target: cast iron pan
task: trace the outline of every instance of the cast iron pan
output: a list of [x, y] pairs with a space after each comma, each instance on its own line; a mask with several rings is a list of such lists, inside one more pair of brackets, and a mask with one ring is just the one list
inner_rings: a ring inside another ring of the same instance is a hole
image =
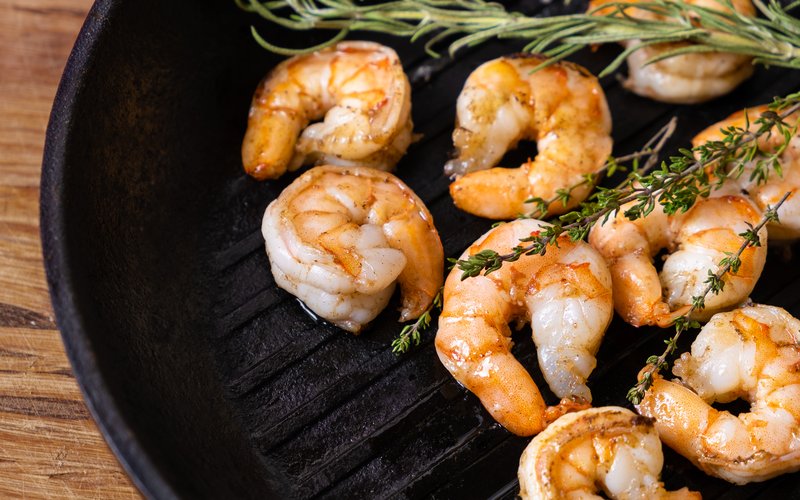
[[[255, 46], [248, 25], [256, 22], [264, 36], [290, 46], [317, 43], [329, 35], [287, 33], [239, 11], [231, 1], [106, 0], [94, 5], [71, 55], [54, 106], [47, 137], [41, 193], [42, 229], [47, 273], [58, 322], [70, 358], [89, 405], [106, 438], [142, 492], [152, 498], [311, 497], [514, 497], [518, 459], [528, 440], [511, 435], [492, 421], [474, 397], [454, 382], [437, 361], [429, 331], [420, 347], [402, 358], [390, 353], [390, 342], [400, 329], [393, 306], [378, 318], [371, 330], [357, 338], [310, 317], [295, 299], [274, 286], [259, 229], [264, 208], [296, 174], [275, 182], [256, 183], [241, 172], [239, 153], [251, 93], [261, 76], [280, 59]], [[482, 61], [518, 50], [520, 45], [495, 42], [462, 53], [455, 61], [426, 59], [420, 48], [398, 39], [381, 38], [397, 49], [412, 80], [415, 129], [425, 135], [399, 164], [397, 174], [418, 193], [432, 211], [448, 256], [456, 256], [492, 223], [455, 210], [441, 170], [450, 152], [455, 98], [468, 74]], [[696, 132], [736, 110], [798, 89], [797, 73], [761, 69], [732, 95], [698, 107], [667, 106], [626, 93], [614, 77], [603, 80], [614, 118], [615, 152], [622, 154], [635, 150], [672, 115], [679, 116], [679, 131], [667, 150], [686, 145]], [[648, 355], [661, 351], [663, 337], [654, 330], [635, 330], [616, 319], [607, 333], [591, 383], [596, 405], [625, 404], [624, 394]], [[765, 483], [736, 487], [705, 475], [667, 449], [664, 480], [671, 489], [684, 486], [703, 491], [707, 498], [800, 495], [799, 475], [786, 475]], [[774, 249], [752, 299], [800, 312], [800, 259]], [[515, 351], [544, 389], [528, 330], [517, 334]], [[619, 49], [609, 46], [596, 53], [582, 52], [572, 59], [598, 72]], [[563, 5], [516, 2], [510, 6], [530, 14], [564, 11]], [[508, 165], [534, 153], [529, 149], [508, 157]]]

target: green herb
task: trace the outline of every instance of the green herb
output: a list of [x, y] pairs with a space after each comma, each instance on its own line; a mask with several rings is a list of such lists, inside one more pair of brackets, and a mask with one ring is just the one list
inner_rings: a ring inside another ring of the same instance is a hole
[[[537, 233], [525, 238], [509, 253], [504, 254], [488, 249], [457, 262], [464, 279], [483, 273], [490, 273], [500, 268], [504, 262], [514, 262], [524, 255], [544, 255], [549, 244], [556, 244], [559, 237], [566, 234], [572, 241], [583, 240], [596, 222], [607, 219], [624, 205], [633, 202], [623, 213], [630, 221], [647, 216], [659, 202], [668, 215], [688, 211], [699, 197], [707, 197], [713, 189], [722, 185], [726, 179], [740, 177], [748, 164], [752, 166], [751, 178], [765, 182], [778, 162], [779, 151], [783, 151], [797, 131], [797, 125], [789, 125], [785, 120], [800, 109], [800, 92], [778, 99], [752, 123], [759, 127], [751, 131], [749, 119], [744, 127], [731, 127], [722, 130], [723, 139], [706, 143], [690, 150], [682, 149], [679, 156], [672, 157], [651, 173], [631, 172], [625, 181], [616, 188], [600, 188], [576, 210], [563, 215]], [[763, 152], [757, 140], [773, 134], [781, 134], [783, 141], [777, 151]]]
[[760, 246], [761, 242], [758, 233], [768, 222], [778, 222], [778, 209], [792, 193], [788, 191], [775, 206], [768, 207], [759, 223], [755, 226], [750, 226], [745, 232], [738, 234], [743, 238], [743, 242], [737, 251], [720, 260], [717, 273], [709, 272], [709, 276], [705, 282], [707, 286], [701, 294], [692, 298], [692, 304], [688, 311], [674, 320], [675, 333], [671, 338], [665, 341], [667, 347], [660, 356], [650, 356], [647, 360], [647, 366], [636, 385], [627, 392], [627, 399], [634, 404], [639, 404], [652, 383], [654, 377], [659, 371], [668, 368], [667, 358], [675, 352], [678, 340], [683, 332], [687, 330], [700, 328], [700, 324], [690, 319], [691, 315], [705, 307], [705, 299], [710, 294], [718, 294], [724, 289], [724, 276], [729, 272], [736, 273], [741, 263], [741, 256], [748, 247]]
[[[604, 174], [612, 177], [615, 173], [628, 171], [640, 174], [648, 172], [657, 164], [660, 153], [667, 141], [673, 134], [677, 125], [677, 118], [674, 117], [652, 137], [647, 142], [640, 150], [630, 154], [618, 157], [610, 157], [604, 166], [597, 172], [584, 175], [583, 180], [567, 188], [557, 190], [556, 194], [548, 200], [538, 197], [529, 199], [524, 202], [535, 204], [535, 209], [529, 213], [521, 214], [518, 218], [529, 219], [541, 219], [547, 217], [549, 206], [554, 203], [561, 202], [564, 206], [568, 203], [574, 190], [585, 185], [594, 186]], [[642, 158], [648, 158], [642, 167], [639, 163]], [[624, 166], [626, 162], [632, 162], [631, 168]]]
[[443, 291], [441, 287], [433, 299], [431, 304], [415, 322], [411, 324], [405, 325], [397, 337], [392, 342], [392, 352], [399, 355], [405, 353], [410, 349], [411, 345], [418, 346], [421, 341], [421, 334], [429, 327], [431, 319], [431, 313], [434, 308], [440, 309], [442, 305]]
[[588, 45], [633, 40], [640, 41], [626, 50], [603, 71], [602, 76], [615, 70], [630, 53], [650, 45], [677, 42], [692, 42], [664, 52], [648, 62], [688, 53], [718, 51], [752, 56], [757, 64], [800, 68], [800, 21], [789, 13], [800, 1], [783, 6], [776, 0], [752, 2], [764, 17], [749, 17], [734, 11], [730, 0], [719, 0], [729, 11], [723, 12], [682, 0], [654, 0], [638, 2], [636, 8], [654, 13], [662, 19], [635, 19], [623, 12], [630, 4], [615, 2], [604, 5], [603, 15], [575, 14], [546, 17], [531, 17], [508, 11], [499, 3], [476, 0], [395, 0], [380, 2], [368, 2], [356, 0], [235, 0], [242, 9], [256, 13], [277, 24], [293, 30], [333, 29], [337, 33], [325, 43], [300, 49], [290, 49], [271, 44], [252, 27], [253, 37], [266, 49], [286, 55], [310, 52], [334, 44], [353, 31], [385, 33], [415, 40], [426, 37], [425, 51], [437, 58], [436, 46], [447, 40], [451, 56], [461, 48], [477, 45], [494, 38], [522, 39], [529, 42], [523, 50], [550, 56], [548, 64], [564, 58]]

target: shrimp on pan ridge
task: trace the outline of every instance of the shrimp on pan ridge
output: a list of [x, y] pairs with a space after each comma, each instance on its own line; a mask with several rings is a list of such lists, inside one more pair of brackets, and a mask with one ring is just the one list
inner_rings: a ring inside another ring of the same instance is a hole
[[[663, 43], [646, 46], [630, 54], [627, 59], [629, 74], [625, 87], [638, 95], [664, 102], [680, 104], [692, 104], [704, 102], [728, 93], [753, 74], [752, 57], [737, 54], [720, 52], [682, 54], [645, 65], [647, 61], [669, 51], [692, 45], [688, 43]], [[626, 15], [636, 19], [667, 21], [665, 17], [649, 10], [625, 7], [624, 11]], [[688, 4], [723, 12], [730, 12], [728, 4], [719, 0], [687, 0]], [[602, 8], [606, 4], [617, 3], [617, 0], [591, 0], [588, 9], [598, 15], [606, 15], [618, 6]], [[755, 8], [750, 0], [733, 0], [732, 5], [737, 13], [747, 16], [755, 16]], [[642, 43], [641, 39], [621, 42], [627, 49]], [[625, 4], [635, 5], [645, 0], [625, 0]]]
[[[685, 353], [675, 363], [673, 373], [681, 378], [681, 383], [671, 382], [657, 376], [638, 407], [641, 414], [655, 419], [655, 426], [664, 442], [705, 472], [737, 484], [766, 480], [780, 474], [800, 470], [800, 326], [800, 322], [781, 308], [756, 305], [713, 316], [700, 332], [691, 347], [691, 353]], [[728, 412], [714, 409], [710, 404], [716, 402], [724, 403], [743, 398], [751, 404], [750, 411], [735, 416]]]
[[[533, 379], [511, 353], [511, 323], [521, 324], [530, 321], [540, 367], [551, 389], [558, 397], [589, 402], [592, 398], [585, 381], [596, 365], [595, 354], [613, 314], [610, 276], [602, 257], [583, 241], [573, 242], [565, 237], [543, 255], [525, 256], [514, 262], [507, 262], [498, 271], [462, 280], [460, 270], [453, 269], [445, 282], [443, 306], [435, 346], [441, 362], [455, 378], [478, 397], [484, 406], [501, 425], [517, 435], [530, 435], [540, 432], [551, 416]], [[463, 253], [462, 258], [490, 248], [502, 253], [519, 244], [519, 240], [539, 231], [548, 224], [532, 219], [523, 219], [500, 225], [485, 234]], [[556, 412], [569, 408], [571, 403], [563, 400]]]
[[526, 499], [584, 498], [601, 498], [595, 495], [600, 488], [609, 498], [623, 500], [656, 499], [701, 499], [700, 495], [685, 488], [672, 492], [666, 491], [659, 479], [664, 460], [660, 440], [651, 420], [620, 407], [602, 407], [588, 409], [562, 416], [534, 438], [522, 454], [518, 473], [521, 498]]
[[[778, 210], [779, 222], [769, 222], [768, 229], [770, 240], [791, 240], [800, 238], [800, 196], [796, 195], [800, 185], [800, 137], [796, 134], [790, 141], [780, 156], [781, 172], [771, 171], [766, 182], [761, 183], [753, 175], [756, 166], [755, 161], [745, 164], [742, 174], [737, 180], [739, 186], [747, 192], [749, 196], [763, 212], [769, 206], [774, 206], [787, 192], [791, 193]], [[768, 110], [768, 106], [760, 106], [735, 113], [726, 119], [707, 128], [693, 139], [693, 145], [697, 146], [710, 141], [721, 141], [725, 137], [721, 130], [731, 127], [746, 128], [749, 117], [751, 131], [757, 129], [759, 125], [753, 123], [762, 113]], [[780, 133], [774, 132], [770, 135], [761, 137], [758, 144], [762, 152], [773, 153], [779, 149], [785, 140]], [[785, 120], [789, 127], [797, 125], [798, 114], [794, 114]]]
[[[293, 57], [281, 63], [271, 71], [259, 85], [254, 95], [242, 148], [242, 158], [245, 172], [260, 180], [277, 178], [287, 171], [311, 163], [324, 163], [345, 166], [366, 166], [390, 171], [407, 149], [412, 139], [410, 86], [397, 55], [392, 49], [373, 42], [350, 41], [310, 54]], [[309, 124], [324, 117], [322, 122]]]
[[[741, 195], [733, 183], [729, 183], [704, 198], [699, 198], [689, 211], [668, 216], [658, 202], [648, 216], [631, 221], [623, 213], [631, 204], [625, 205], [605, 223], [599, 222], [590, 232], [589, 241], [606, 259], [612, 274], [615, 309], [623, 319], [634, 326], [649, 325], [667, 326], [691, 307], [693, 297], [702, 295], [710, 272], [717, 273], [719, 261], [738, 250], [744, 240], [739, 234], [747, 230], [749, 224], [755, 225], [760, 221], [761, 213], [750, 200]], [[705, 309], [693, 313], [692, 318], [702, 321], [719, 311], [744, 302], [753, 289], [765, 265], [767, 233], [763, 227], [759, 234], [761, 246], [746, 248], [741, 256], [741, 266], [735, 273], [731, 271], [724, 276], [724, 289], [718, 294], [711, 294], [706, 298]], [[659, 275], [653, 260], [663, 248], [670, 252]]]
[[[458, 177], [450, 186], [450, 192], [456, 206], [472, 214], [495, 219], [512, 219], [537, 207], [528, 200], [536, 197], [548, 200], [556, 197], [558, 190], [572, 187], [585, 180], [585, 176], [601, 170], [612, 150], [610, 114], [604, 93], [596, 78], [585, 69], [572, 63], [560, 62], [532, 73], [533, 69], [547, 60], [536, 55], [519, 55], [496, 59], [483, 64], [469, 76], [457, 101], [457, 127], [452, 135], [458, 156], [446, 164], [444, 173]], [[494, 168], [506, 152], [524, 138], [537, 140], [538, 155], [518, 168]], [[575, 206], [587, 197], [593, 186], [585, 184], [574, 189], [566, 206], [559, 201], [549, 204], [548, 215], [560, 214]]]
[[417, 318], [427, 309], [440, 288], [443, 278], [443, 250], [430, 213], [419, 198], [403, 183], [392, 174], [365, 167], [346, 168], [321, 166], [307, 171], [286, 188], [268, 207], [264, 216], [262, 229], [273, 274], [278, 285], [299, 298], [316, 314], [346, 330], [357, 333], [387, 305], [397, 281], [400, 285], [402, 298], [401, 321]]

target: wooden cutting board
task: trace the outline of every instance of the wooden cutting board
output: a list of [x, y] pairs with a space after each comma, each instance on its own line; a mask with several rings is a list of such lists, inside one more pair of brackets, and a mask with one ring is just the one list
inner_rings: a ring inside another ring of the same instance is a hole
[[45, 132], [51, 106], [66, 59], [91, 4], [91, 0], [0, 0], [0, 498], [139, 498], [139, 494], [102, 438], [84, 403], [65, 354], [59, 333], [55, 326], [43, 268], [39, 231], [39, 183]]

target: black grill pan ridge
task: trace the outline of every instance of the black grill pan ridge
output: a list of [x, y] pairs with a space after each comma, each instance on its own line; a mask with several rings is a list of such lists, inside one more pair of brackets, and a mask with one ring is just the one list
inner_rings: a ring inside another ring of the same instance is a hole
[[[228, 392], [249, 423], [253, 439], [266, 458], [278, 462], [297, 483], [300, 496], [339, 498], [354, 495], [369, 497], [512, 498], [519, 492], [515, 474], [519, 457], [529, 439], [513, 436], [493, 422], [475, 397], [457, 385], [439, 364], [432, 343], [435, 328], [426, 334], [420, 347], [410, 354], [398, 358], [390, 353], [389, 342], [399, 329], [391, 307], [378, 318], [370, 330], [355, 338], [326, 324], [303, 321], [305, 330], [299, 335], [282, 334], [268, 341], [277, 352], [291, 351], [291, 360], [279, 359], [268, 350], [251, 360], [241, 376], [229, 379]], [[395, 173], [419, 193], [434, 216], [448, 256], [456, 256], [492, 223], [456, 211], [449, 197], [442, 167], [451, 151], [455, 99], [468, 73], [482, 62], [520, 49], [512, 43], [491, 42], [427, 71], [425, 83], [415, 82], [413, 100], [415, 129], [424, 134], [398, 166]], [[688, 144], [695, 133], [740, 107], [760, 103], [796, 90], [797, 84], [786, 70], [761, 70], [732, 95], [698, 107], [665, 105], [640, 98], [624, 90], [615, 77], [602, 80], [614, 118], [615, 154], [624, 154], [636, 149], [673, 115], [679, 118], [679, 129], [666, 151]], [[635, 329], [614, 318], [598, 357], [598, 367], [590, 379], [596, 404], [628, 405], [624, 397], [644, 359], [661, 348], [664, 336], [654, 329]], [[277, 323], [284, 315], [305, 315], [300, 304], [275, 289], [271, 277], [266, 277], [259, 295], [252, 297], [225, 296], [226, 304], [237, 304], [234, 332], [219, 332], [222, 340], [237, 335], [249, 336], [236, 349], [245, 349], [249, 342], [263, 342], [265, 325]], [[682, 457], [666, 449], [667, 461], [662, 477], [674, 489], [685, 485], [710, 492], [712, 496], [754, 495], [772, 488], [786, 489], [788, 480], [738, 487], [703, 475]], [[261, 245], [256, 243], [260, 227], [254, 223], [252, 233], [235, 245], [247, 254], [233, 253], [221, 264], [230, 281], [242, 282], [257, 268], [269, 268]], [[773, 251], [753, 298], [785, 298], [785, 291], [765, 280], [781, 275], [778, 251]], [[528, 328], [515, 337], [515, 350], [543, 390], [548, 393], [537, 366]], [[582, 52], [571, 59], [597, 72], [608, 60], [609, 49], [597, 54]], [[299, 398], [277, 396], [276, 392], [290, 391], [299, 384], [310, 387]], [[800, 272], [795, 266], [781, 285], [791, 289], [800, 279]], [[277, 416], [266, 419], [261, 414], [267, 406]], [[248, 301], [256, 301], [265, 307], [248, 307]], [[797, 315], [797, 303], [786, 304]]]

